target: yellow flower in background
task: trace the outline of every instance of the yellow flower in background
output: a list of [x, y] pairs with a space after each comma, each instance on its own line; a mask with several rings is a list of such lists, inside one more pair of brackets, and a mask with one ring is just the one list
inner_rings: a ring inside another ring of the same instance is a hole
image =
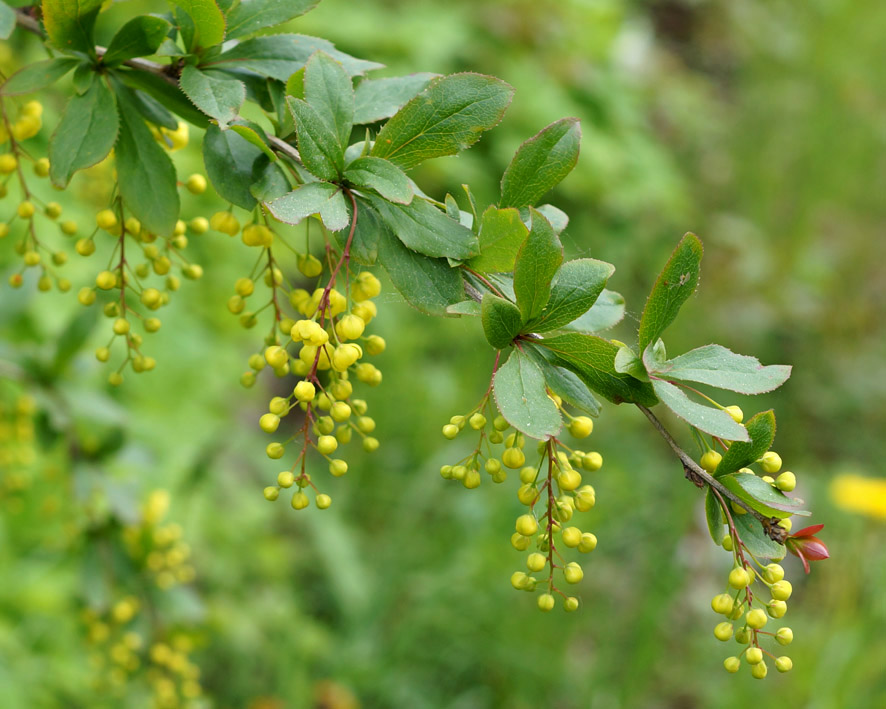
[[835, 505], [841, 509], [877, 519], [886, 520], [886, 479], [878, 478], [869, 478], [853, 474], [842, 474], [834, 478], [831, 484], [830, 491], [831, 498]]

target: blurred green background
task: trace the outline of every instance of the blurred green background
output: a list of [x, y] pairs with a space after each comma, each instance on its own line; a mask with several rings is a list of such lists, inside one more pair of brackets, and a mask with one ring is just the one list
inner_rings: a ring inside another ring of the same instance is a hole
[[[142, 599], [138, 623], [153, 623], [201, 670], [202, 705], [217, 707], [591, 708], [780, 706], [825, 708], [886, 706], [886, 513], [862, 515], [836, 505], [829, 486], [837, 474], [883, 477], [886, 376], [886, 239], [886, 76], [883, 51], [886, 5], [845, 0], [630, 2], [624, 0], [384, 1], [365, 3], [326, 0], [291, 29], [328, 38], [344, 51], [388, 64], [382, 75], [470, 70], [501, 76], [518, 90], [504, 122], [461, 157], [437, 160], [415, 172], [417, 183], [437, 198], [468, 181], [482, 200], [495, 200], [498, 178], [520, 142], [561, 116], [580, 116], [584, 135], [579, 165], [550, 199], [572, 217], [563, 239], [570, 256], [592, 255], [617, 265], [610, 286], [627, 296], [628, 317], [611, 335], [632, 342], [646, 292], [682, 232], [695, 231], [707, 246], [700, 290], [667, 335], [672, 353], [715, 341], [769, 363], [794, 364], [794, 376], [782, 390], [754, 400], [735, 397], [747, 414], [774, 406], [780, 423], [776, 446], [819, 522], [833, 557], [805, 576], [793, 557], [784, 562], [796, 592], [786, 619], [794, 630], [793, 672], [756, 681], [745, 671], [731, 677], [720, 666], [732, 649], [714, 640], [710, 597], [719, 592], [731, 558], [707, 538], [699, 494], [638, 411], [607, 406], [591, 438], [606, 464], [592, 479], [599, 502], [583, 523], [600, 538], [579, 589], [584, 606], [578, 614], [538, 613], [532, 597], [512, 591], [508, 579], [524, 558], [508, 544], [518, 505], [515, 482], [468, 491], [442, 481], [436, 470], [466, 452], [438, 434], [449, 415], [470, 410], [486, 386], [492, 355], [473, 319], [431, 321], [412, 311], [386, 286], [373, 327], [387, 339], [383, 385], [367, 394], [383, 447], [373, 456], [353, 452], [349, 475], [324, 485], [335, 501], [326, 513], [264, 502], [260, 489], [277, 474], [255, 422], [266, 409], [268, 380], [248, 391], [237, 383], [260, 334], [240, 329], [224, 306], [235, 279], [251, 267], [252, 256], [238, 242], [213, 232], [192, 239], [190, 250], [207, 275], [178, 292], [151, 347], [159, 367], [112, 392], [91, 352], [107, 338], [99, 326], [71, 360], [59, 333], [91, 325], [74, 295], [96, 266], [71, 254], [72, 294], [38, 293], [31, 279], [18, 291], [0, 285], [0, 392], [7, 445], [31, 414], [12, 410], [24, 391], [35, 399], [36, 454], [0, 457], [0, 699], [2, 707], [141, 707], [150, 703], [150, 681], [137, 673], [120, 688], [89, 642], [96, 620], [82, 615], [87, 605], [102, 611], [128, 595]], [[119, 525], [139, 520], [139, 505], [157, 488], [169, 491], [167, 522], [179, 523], [197, 580], [160, 592], [149, 573], [121, 558]], [[104, 203], [99, 176], [80, 176], [58, 200], [85, 224]], [[31, 37], [15, 36], [2, 50], [3, 71], [40, 52]], [[65, 102], [62, 93], [45, 97], [44, 131], [28, 144], [39, 154]], [[193, 130], [191, 147], [175, 155], [181, 176], [201, 169], [198, 134]], [[208, 195], [184, 199], [186, 217], [217, 211], [218, 199]], [[9, 240], [0, 243], [0, 273], [12, 272], [18, 258]], [[162, 5], [129, 1], [111, 11], [120, 17]]]

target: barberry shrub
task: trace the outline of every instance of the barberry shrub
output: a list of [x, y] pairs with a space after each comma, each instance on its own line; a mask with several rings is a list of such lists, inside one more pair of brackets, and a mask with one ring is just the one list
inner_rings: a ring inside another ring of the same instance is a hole
[[[711, 607], [726, 619], [713, 628], [717, 640], [735, 639], [742, 651], [724, 660], [729, 673], [747, 663], [754, 678], [767, 676], [766, 654], [779, 672], [791, 670], [791, 659], [770, 652], [792, 642], [792, 630], [769, 626], [785, 615], [792, 588], [778, 562], [789, 549], [807, 561], [828, 556], [813, 527], [791, 534], [792, 518], [810, 515], [791, 493], [797, 480], [772, 449], [776, 425], [771, 409], [746, 418], [738, 405], [721, 404], [698, 387], [752, 396], [776, 389], [790, 377], [790, 366], [768, 365], [712, 343], [672, 357], [661, 338], [699, 285], [703, 243], [691, 233], [682, 237], [656, 280], [640, 317], [636, 343], [626, 344], [601, 335], [625, 316], [625, 300], [606, 286], [616, 267], [592, 258], [566, 259], [560, 238], [569, 216], [543, 199], [576, 166], [581, 134], [578, 118], [558, 119], [521, 144], [502, 177], [496, 203], [481, 204], [466, 183], [461, 194], [427, 195], [408, 173], [423, 162], [465, 151], [502, 120], [514, 91], [504, 80], [475, 73], [369, 78], [381, 65], [345, 54], [323, 38], [265, 32], [306, 12], [317, 2], [177, 0], [169, 12], [134, 17], [118, 28], [108, 47], [95, 46], [94, 27], [103, 20], [101, 1], [46, 1], [14, 9], [0, 2], [0, 36], [19, 30], [46, 44], [47, 57], [5, 78], [0, 88], [3, 216], [0, 237], [12, 241], [22, 263], [8, 278], [11, 288], [23, 287], [34, 271], [38, 290], [70, 290], [74, 284], [62, 275], [70, 251], [96, 261], [93, 280], [76, 289], [83, 307], [100, 307], [108, 322], [108, 341], [94, 355], [111, 366], [109, 383], [121, 386], [125, 372], [148, 373], [157, 367], [144, 342], [163, 325], [157, 315], [186, 280], [200, 280], [204, 270], [187, 256], [188, 242], [212, 231], [243, 239], [246, 267], [233, 285], [227, 308], [245, 328], [261, 331], [239, 381], [247, 390], [267, 373], [286, 381], [287, 396], [275, 396], [256, 424], [272, 438], [264, 450], [273, 463], [263, 495], [270, 502], [282, 497], [296, 510], [331, 507], [335, 488], [351, 465], [342, 451], [353, 441], [369, 454], [381, 445], [363, 392], [382, 383], [382, 372], [371, 362], [387, 345], [371, 328], [382, 284], [371, 269], [381, 267], [407, 303], [428, 316], [473, 318], [491, 347], [489, 386], [475, 405], [441, 423], [443, 437], [474, 439], [469, 453], [440, 468], [441, 477], [473, 490], [487, 481], [512, 486], [525, 509], [506, 533], [525, 561], [509, 579], [515, 589], [535, 594], [539, 610], [577, 611], [582, 602], [567, 590], [579, 584], [598, 541], [587, 518], [597, 502], [592, 478], [603, 466], [603, 455], [587, 444], [605, 402], [636, 407], [671, 447], [689, 480], [702, 490], [710, 537], [732, 556], [733, 567]], [[124, 529], [123, 547], [161, 587], [192, 580], [186, 550], [172, 533], [157, 533], [156, 495], [143, 516]], [[41, 199], [34, 178], [64, 190], [78, 171], [113, 160], [113, 188], [89, 229], [62, 218], [61, 205]], [[139, 610], [126, 596], [113, 606], [86, 609], [91, 639], [120, 656], [120, 674], [136, 668], [142, 642], [123, 627]], [[159, 692], [189, 698], [200, 693], [196, 672], [180, 652], [161, 642], [146, 650], [150, 661], [172, 674]], [[42, 129], [42, 104], [31, 97], [65, 77], [69, 96], [43, 156], [36, 156], [31, 141]], [[188, 143], [191, 127], [201, 130], [205, 173], [179, 177], [171, 153]], [[183, 219], [179, 191], [201, 195], [209, 183], [230, 207], [214, 214]], [[652, 409], [668, 409], [685, 423], [698, 449], [694, 456], [680, 446]], [[285, 271], [279, 254], [294, 251], [297, 273]], [[107, 618], [121, 626], [112, 638]]]

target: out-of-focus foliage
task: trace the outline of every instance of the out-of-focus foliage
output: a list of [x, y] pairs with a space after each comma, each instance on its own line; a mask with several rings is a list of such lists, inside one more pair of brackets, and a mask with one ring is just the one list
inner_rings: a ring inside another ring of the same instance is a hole
[[[614, 335], [629, 341], [653, 277], [679, 233], [692, 229], [707, 243], [699, 295], [670, 334], [676, 351], [712, 341], [795, 367], [792, 382], [760, 404], [779, 407], [777, 450], [803, 481], [798, 493], [819, 510], [833, 557], [795, 584], [793, 672], [761, 682], [727, 676], [712, 659], [710, 602], [728, 561], [708, 541], [699, 496], [636, 411], [607, 406], [592, 437], [606, 461], [592, 518], [600, 543], [583, 581], [580, 613], [541, 615], [506, 582], [519, 557], [506, 543], [519, 504], [511, 491], [485, 484], [475, 491], [451, 490], [435, 472], [451, 456], [438, 432], [446, 417], [475, 403], [491, 366], [481, 331], [465, 320], [428, 321], [388, 294], [379, 329], [390, 345], [378, 361], [385, 374], [384, 396], [371, 401], [383, 445], [376, 457], [355, 460], [329, 511], [298, 513], [263, 501], [260, 488], [273, 468], [254, 425], [270, 394], [236, 384], [251, 344], [224, 307], [244, 252], [217, 232], [191, 240], [206, 273], [199, 287], [185, 283], [154, 341], [159, 368], [110, 393], [93, 355], [92, 321], [78, 319], [87, 347], [78, 355], [59, 354], [60, 333], [82, 315], [72, 295], [0, 289], [0, 705], [14, 707], [143, 706], [158, 682], [117, 682], [126, 664], [102, 655], [96, 625], [165, 645], [198, 667], [206, 705], [224, 707], [584, 707], [879, 706], [886, 703], [884, 628], [886, 569], [882, 522], [830, 504], [829, 482], [840, 471], [882, 477], [885, 378], [884, 266], [886, 74], [881, 70], [886, 7], [843, 0], [759, 3], [752, 0], [633, 3], [616, 0], [325, 3], [291, 27], [329, 39], [346, 52], [388, 64], [390, 74], [471, 70], [500, 76], [518, 89], [507, 119], [468, 153], [422, 166], [416, 180], [437, 197], [468, 180], [482, 199], [495, 199], [498, 178], [519, 143], [549, 122], [570, 114], [582, 119], [583, 141], [578, 167], [551, 197], [573, 218], [562, 239], [571, 255], [593, 255], [619, 266], [610, 284], [626, 296], [630, 314]], [[144, 549], [132, 546], [157, 489], [168, 490], [171, 503], [162, 525], [179, 524], [196, 580], [163, 589]], [[85, 223], [107, 202], [107, 176], [99, 166], [73, 179], [64, 212]], [[124, 630], [82, 611], [89, 605], [110, 608], [132, 596], [138, 610]], [[34, 43], [17, 34], [0, 48], [0, 68], [8, 75]], [[184, 203], [185, 215], [212, 214], [218, 201], [209, 194]], [[194, 147], [175, 155], [182, 175], [201, 170], [199, 151]], [[44, 114], [43, 145], [64, 106], [60, 97]], [[0, 271], [15, 257], [9, 242], [0, 242]], [[72, 255], [69, 275], [76, 285], [79, 265]]]

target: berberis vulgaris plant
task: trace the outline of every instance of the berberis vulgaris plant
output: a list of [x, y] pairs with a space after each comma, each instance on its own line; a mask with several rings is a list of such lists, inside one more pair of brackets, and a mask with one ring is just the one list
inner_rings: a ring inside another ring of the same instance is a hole
[[[771, 627], [785, 615], [792, 588], [778, 562], [788, 549], [807, 561], [828, 556], [811, 527], [791, 535], [792, 519], [810, 514], [789, 494], [797, 483], [772, 447], [777, 422], [771, 409], [746, 418], [737, 405], [722, 405], [699, 390], [698, 385], [749, 395], [771, 391], [788, 379], [790, 366], [766, 365], [713, 343], [672, 357], [660, 338], [698, 286], [703, 244], [693, 233], [683, 236], [655, 283], [643, 311], [636, 343], [627, 344], [600, 336], [624, 317], [624, 300], [605, 286], [615, 267], [591, 258], [565, 260], [559, 236], [569, 223], [566, 213], [540, 200], [576, 166], [581, 132], [577, 118], [558, 119], [521, 145], [503, 175], [497, 203], [479, 204], [467, 184], [459, 195], [426, 195], [408, 173], [424, 161], [466, 150], [501, 121], [514, 90], [501, 79], [472, 73], [367, 79], [380, 65], [344, 54], [323, 38], [267, 32], [311, 9], [319, 0], [180, 0], [122, 24], [107, 47], [95, 46], [94, 27], [103, 21], [101, 0], [47, 0], [14, 10], [0, 2], [0, 35], [27, 31], [48, 55], [5, 78], [0, 89], [4, 213], [0, 236], [13, 241], [22, 260], [9, 285], [22, 288], [30, 270], [40, 290], [72, 288], [61, 273], [68, 253], [59, 243], [73, 236], [77, 255], [104, 259], [77, 297], [87, 308], [100, 304], [109, 320], [109, 342], [95, 353], [100, 362], [113, 362], [109, 382], [120, 386], [127, 368], [137, 373], [155, 369], [144, 339], [161, 327], [159, 311], [185, 279], [198, 280], [203, 270], [186, 257], [188, 240], [212, 230], [243, 238], [245, 266], [227, 306], [244, 327], [262, 331], [241, 382], [248, 389], [264, 371], [292, 379], [289, 396], [273, 398], [258, 425], [274, 437], [265, 451], [283, 469], [263, 492], [270, 502], [284, 495], [294, 509], [330, 507], [330, 494], [350, 465], [339, 451], [354, 439], [369, 453], [380, 446], [361, 389], [381, 384], [383, 375], [370, 359], [385, 349], [385, 340], [369, 331], [382, 285], [370, 269], [381, 266], [407, 303], [427, 315], [475, 318], [492, 348], [490, 385], [474, 406], [444, 422], [443, 436], [474, 438], [471, 454], [441, 468], [441, 476], [473, 490], [486, 478], [506, 484], [508, 470], [516, 471], [515, 493], [526, 509], [516, 520], [510, 543], [527, 557], [510, 579], [514, 589], [536, 593], [540, 610], [579, 610], [580, 600], [564, 591], [583, 578], [583, 557], [598, 545], [583, 518], [597, 502], [589, 477], [603, 466], [602, 455], [572, 441], [589, 437], [603, 400], [636, 407], [672, 448], [689, 480], [702, 490], [711, 538], [732, 556], [733, 567], [711, 607], [725, 618], [713, 629], [717, 640], [738, 642], [723, 666], [737, 673], [744, 659], [755, 678], [767, 675], [767, 655], [780, 672], [791, 670], [791, 658], [773, 653], [793, 640], [790, 627]], [[47, 176], [56, 188], [66, 188], [74, 173], [112, 159], [115, 187], [90, 229], [62, 219], [59, 204], [41, 201], [33, 181]], [[201, 194], [208, 182], [198, 173], [179, 182], [170, 152], [188, 142], [189, 125], [201, 130], [206, 176], [230, 210], [180, 221], [178, 188]], [[63, 79], [69, 98], [42, 157], [28, 143], [42, 130], [42, 105], [29, 96]], [[686, 423], [699, 449], [696, 457], [683, 450], [652, 411], [667, 407]], [[298, 273], [284, 273], [279, 256], [283, 249], [296, 252]]]

